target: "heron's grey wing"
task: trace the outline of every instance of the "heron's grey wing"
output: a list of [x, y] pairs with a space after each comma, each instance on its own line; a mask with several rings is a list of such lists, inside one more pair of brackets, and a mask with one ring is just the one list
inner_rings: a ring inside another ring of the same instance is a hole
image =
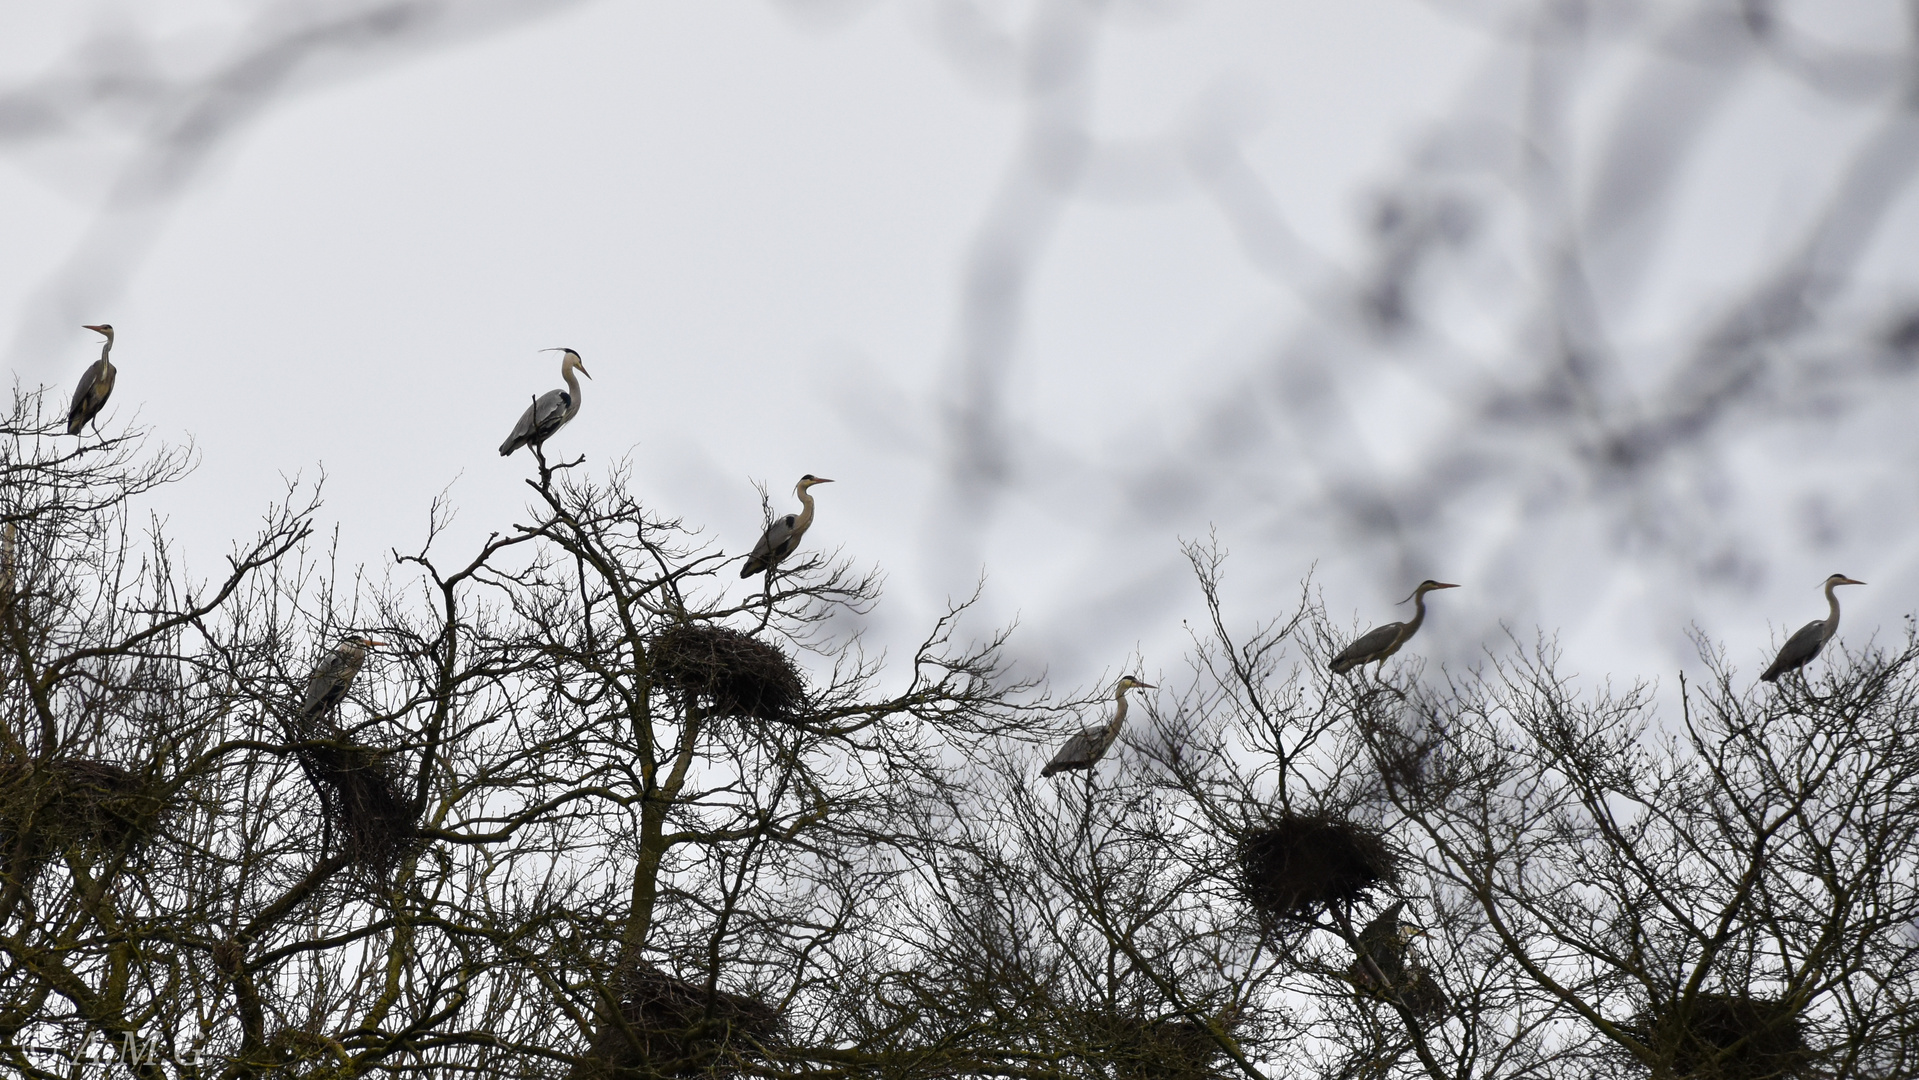
[[567, 408], [570, 404], [570, 396], [566, 390], [554, 390], [541, 395], [535, 404], [538, 414], [535, 420], [533, 433], [528, 440], [534, 442], [542, 442], [565, 424]]
[[1071, 769], [1090, 768], [1097, 758], [1098, 742], [1103, 729], [1094, 728], [1072, 735], [1042, 770], [1041, 777], [1049, 777], [1058, 772]]
[[1399, 924], [1405, 905], [1405, 900], [1396, 901], [1365, 925], [1359, 935], [1359, 942], [1362, 946], [1370, 948], [1380, 943], [1396, 940]]
[[1356, 639], [1331, 660], [1328, 668], [1335, 673], [1341, 673], [1366, 662], [1376, 654], [1392, 645], [1403, 629], [1403, 623], [1393, 622], [1373, 629]]
[[109, 362], [103, 358], [92, 363], [84, 372], [77, 385], [71, 401], [67, 419], [69, 434], [76, 434], [103, 406], [112, 389], [113, 380]]
[[1774, 681], [1782, 674], [1803, 666], [1814, 658], [1821, 650], [1826, 639], [1824, 635], [1825, 620], [1815, 620], [1805, 625], [1791, 636], [1780, 650], [1772, 664], [1760, 678], [1764, 681]]
[[304, 715], [311, 717], [324, 710], [342, 696], [357, 672], [351, 658], [343, 651], [337, 650], [316, 668], [309, 678], [300, 710]]
[[526, 444], [534, 433], [539, 412], [539, 404], [537, 400], [528, 406], [519, 418], [506, 441], [502, 443], [499, 449], [501, 456], [507, 456]]
[[796, 515], [789, 514], [773, 520], [755, 545], [742, 569], [741, 576], [746, 577], [764, 570], [791, 552], [797, 519]]

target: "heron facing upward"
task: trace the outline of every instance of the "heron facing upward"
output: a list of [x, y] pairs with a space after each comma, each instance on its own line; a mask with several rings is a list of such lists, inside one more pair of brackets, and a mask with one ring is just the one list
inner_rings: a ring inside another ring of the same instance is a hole
[[742, 567], [739, 577], [746, 578], [762, 571], [770, 571], [795, 550], [814, 519], [815, 503], [808, 490], [814, 485], [834, 482], [808, 473], [797, 482], [795, 492], [802, 505], [800, 514], [788, 514], [774, 520], [767, 528], [752, 550]]
[[1424, 595], [1431, 591], [1458, 587], [1457, 585], [1428, 579], [1419, 584], [1409, 598], [1415, 605], [1415, 614], [1411, 621], [1389, 623], [1371, 630], [1351, 643], [1330, 661], [1329, 668], [1336, 675], [1377, 660], [1382, 671], [1385, 660], [1394, 654], [1417, 632], [1425, 616]]
[[1050, 777], [1059, 772], [1070, 770], [1090, 770], [1111, 748], [1127, 716], [1128, 706], [1126, 694], [1131, 689], [1151, 689], [1155, 687], [1129, 675], [1121, 678], [1116, 685], [1116, 709], [1112, 718], [1106, 725], [1086, 729], [1072, 736], [1041, 771], [1042, 777]]
[[114, 387], [117, 370], [108, 357], [114, 342], [114, 330], [111, 324], [95, 324], [82, 327], [102, 334], [105, 338], [100, 357], [85, 370], [74, 392], [67, 417], [67, 432], [72, 435], [79, 435], [88, 423], [94, 420], [106, 403]]
[[536, 398], [518, 420], [509, 436], [499, 449], [501, 456], [508, 456], [523, 446], [539, 446], [574, 417], [581, 406], [581, 387], [574, 375], [575, 370], [591, 378], [578, 353], [568, 347], [543, 350], [563, 352], [561, 372], [567, 388], [551, 390]]
[[1825, 645], [1835, 635], [1840, 619], [1840, 605], [1833, 590], [1838, 586], [1867, 584], [1835, 572], [1823, 582], [1824, 592], [1829, 604], [1829, 616], [1825, 619], [1811, 621], [1792, 635], [1778, 653], [1772, 664], [1760, 677], [1762, 681], [1774, 682], [1782, 675], [1802, 668], [1818, 655]]

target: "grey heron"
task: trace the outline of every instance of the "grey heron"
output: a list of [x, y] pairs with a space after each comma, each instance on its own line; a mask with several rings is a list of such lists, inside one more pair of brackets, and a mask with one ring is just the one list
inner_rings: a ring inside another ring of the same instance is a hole
[[342, 701], [363, 665], [368, 649], [385, 644], [368, 636], [346, 637], [333, 652], [317, 666], [309, 677], [300, 709], [301, 716], [310, 721], [317, 719]]
[[1364, 927], [1354, 941], [1356, 959], [1349, 973], [1363, 986], [1369, 989], [1379, 989], [1379, 977], [1383, 976], [1388, 987], [1398, 983], [1404, 976], [1408, 951], [1412, 942], [1425, 932], [1419, 927], [1402, 919], [1406, 901], [1400, 900], [1393, 903]]
[[1050, 777], [1059, 772], [1070, 770], [1090, 770], [1111, 748], [1126, 718], [1128, 709], [1127, 692], [1134, 689], [1152, 689], [1156, 687], [1129, 675], [1121, 678], [1116, 685], [1116, 708], [1112, 719], [1103, 726], [1088, 728], [1072, 736], [1041, 771], [1042, 777]]
[[114, 342], [114, 330], [111, 324], [95, 324], [82, 327], [104, 335], [105, 339], [100, 357], [84, 371], [73, 395], [67, 417], [67, 434], [79, 435], [87, 424], [94, 420], [105, 404], [113, 389], [117, 371], [108, 358]]
[[1405, 901], [1396, 901], [1354, 937], [1355, 959], [1346, 972], [1357, 988], [1379, 999], [1397, 1003], [1421, 1019], [1430, 1019], [1446, 1013], [1450, 1007], [1444, 990], [1428, 971], [1409, 958], [1412, 942], [1426, 932], [1420, 927], [1402, 919]]
[[1824, 646], [1835, 634], [1840, 621], [1840, 606], [1833, 589], [1841, 585], [1861, 585], [1867, 583], [1836, 573], [1829, 576], [1822, 585], [1829, 605], [1829, 616], [1825, 619], [1811, 621], [1792, 635], [1781, 648], [1772, 664], [1760, 677], [1762, 681], [1774, 682], [1782, 675], [1802, 668], [1818, 655]]
[[1389, 623], [1371, 630], [1352, 642], [1329, 662], [1329, 669], [1336, 675], [1377, 660], [1382, 670], [1385, 660], [1392, 656], [1417, 632], [1425, 616], [1424, 596], [1427, 592], [1459, 586], [1429, 579], [1419, 584], [1409, 598], [1415, 605], [1415, 615], [1410, 621]]
[[767, 528], [748, 556], [741, 570], [741, 579], [762, 571], [769, 571], [794, 551], [813, 521], [815, 505], [809, 490], [814, 485], [834, 482], [807, 473], [797, 483], [795, 491], [803, 507], [799, 514], [788, 514], [774, 520]]
[[562, 352], [561, 373], [567, 388], [550, 390], [534, 400], [520, 417], [509, 436], [499, 449], [501, 456], [507, 456], [523, 446], [538, 446], [572, 419], [578, 413], [581, 403], [581, 388], [573, 373], [576, 369], [591, 378], [578, 353], [569, 347], [543, 350]]

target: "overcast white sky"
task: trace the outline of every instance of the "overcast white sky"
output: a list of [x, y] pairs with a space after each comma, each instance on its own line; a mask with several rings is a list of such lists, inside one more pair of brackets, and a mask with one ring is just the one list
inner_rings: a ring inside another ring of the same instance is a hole
[[[1284, 437], [1246, 453], [1271, 458], [1241, 486], [1193, 482], [1227, 432], [1220, 419], [1269, 358], [1323, 340], [1321, 305], [1377, 260], [1376, 200], [1446, 147], [1434, 135], [1480, 109], [1487, 139], [1524, 142], [1497, 117], [1539, 91], [1520, 3], [1401, 0], [1173, 0], [1095, 5], [1082, 97], [1063, 105], [1097, 147], [1058, 205], [1025, 223], [1038, 235], [1002, 390], [1013, 471], [984, 501], [954, 486], [950, 429], [966, 340], [964, 285], [996, 213], [1018, 224], [1020, 150], [1045, 111], [986, 31], [1031, 41], [1033, 12], [1081, 7], [1072, 0], [979, 4], [979, 35], [956, 30], [954, 3], [599, 2], [489, 24], [313, 75], [239, 124], [176, 200], [115, 216], [143, 137], [179, 116], [112, 103], [40, 133], [0, 102], [0, 335], [18, 379], [68, 389], [98, 347], [81, 322], [115, 323], [120, 379], [108, 416], [200, 447], [200, 469], [160, 505], [195, 565], [209, 569], [293, 475], [326, 475], [326, 515], [354, 561], [420, 542], [431, 497], [449, 487], [460, 516], [447, 548], [459, 552], [520, 516], [531, 458], [494, 452], [529, 396], [559, 384], [553, 345], [577, 348], [592, 373], [580, 415], [551, 445], [600, 469], [629, 454], [641, 497], [743, 552], [758, 530], [757, 479], [785, 506], [800, 473], [830, 476], [810, 542], [884, 568], [890, 582], [871, 634], [896, 645], [915, 637], [944, 598], [986, 573], [988, 620], [1021, 620], [1020, 655], [1072, 682], [1112, 674], [1139, 649], [1148, 674], [1176, 667], [1197, 601], [1177, 545], [1214, 527], [1234, 555], [1232, 601], [1246, 618], [1280, 609], [1315, 562], [1334, 617], [1374, 623], [1427, 574], [1469, 586], [1436, 598], [1422, 647], [1447, 663], [1468, 662], [1499, 628], [1559, 630], [1584, 673], [1670, 674], [1694, 618], [1752, 669], [1776, 634], [1822, 613], [1816, 584], [1836, 569], [1875, 583], [1849, 593], [1847, 638], [1896, 629], [1918, 582], [1912, 379], [1883, 380], [1831, 407], [1732, 430], [1676, 490], [1579, 493], [1536, 528], [1525, 505], [1483, 495], [1424, 534], [1383, 546], [1320, 518]], [[1628, 376], [1647, 395], [1725, 300], [1801, 240], [1847, 158], [1893, 114], [1897, 86], [1835, 93], [1759, 65], [1730, 84], [1687, 158], [1644, 272], [1594, 280]], [[1430, 369], [1496, 376], [1525, 333], [1527, 239], [1517, 234], [1447, 264], [1433, 303], [1449, 330], [1392, 344], [1341, 389], [1359, 440], [1384, 474], [1414, 476], [1460, 418], [1435, 401]], [[121, 71], [162, 84], [214, 64], [297, 4], [1, 4], [0, 89], [58, 87], [64, 70]], [[1594, 45], [1577, 61], [1564, 150], [1571, 173], [1620, 137], [1622, 105], [1656, 67], [1683, 83], [1688, 60], [1630, 44], [1701, 5], [1596, 5]], [[1902, 192], [1879, 219], [1843, 302], [1867, 321], [1914, 295], [1919, 208]], [[1196, 139], [1225, 132], [1297, 240], [1276, 256], [1249, 246], [1194, 163]], [[1776, 533], [1723, 573], [1644, 538], [1619, 506], [1689, 507], [1704, 525]], [[1897, 2], [1786, 5], [1823, 47], [1898, 50], [1910, 32]], [[1857, 333], [1800, 337], [1819, 356], [1857, 351]]]

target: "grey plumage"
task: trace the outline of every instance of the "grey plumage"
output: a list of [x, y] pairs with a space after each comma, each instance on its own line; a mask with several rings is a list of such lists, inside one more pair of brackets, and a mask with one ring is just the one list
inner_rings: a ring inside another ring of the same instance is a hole
[[1338, 675], [1376, 660], [1383, 667], [1384, 661], [1397, 652], [1419, 629], [1425, 616], [1424, 595], [1430, 591], [1453, 588], [1458, 585], [1428, 579], [1420, 584], [1409, 598], [1415, 605], [1415, 615], [1411, 621], [1389, 623], [1373, 629], [1353, 641], [1329, 662], [1329, 670]]
[[1050, 777], [1059, 772], [1070, 770], [1089, 770], [1108, 752], [1115, 741], [1127, 715], [1127, 691], [1138, 688], [1151, 690], [1153, 684], [1145, 684], [1131, 675], [1120, 678], [1116, 688], [1116, 705], [1113, 718], [1105, 725], [1086, 729], [1070, 737], [1062, 747], [1042, 770], [1041, 777]]
[[1406, 901], [1400, 900], [1390, 905], [1361, 930], [1355, 943], [1356, 961], [1355, 968], [1364, 973], [1366, 981], [1376, 981], [1364, 964], [1370, 959], [1390, 984], [1398, 981], [1404, 974], [1408, 949], [1413, 939], [1423, 932], [1415, 925], [1402, 920]]
[[740, 575], [743, 579], [775, 567], [795, 550], [813, 521], [815, 505], [809, 490], [812, 486], [834, 481], [806, 474], [798, 482], [794, 490], [802, 505], [800, 514], [788, 514], [775, 519], [766, 529], [743, 564]]
[[1829, 616], [1825, 619], [1811, 621], [1792, 635], [1782, 647], [1769, 667], [1760, 677], [1762, 681], [1774, 682], [1782, 675], [1803, 667], [1818, 655], [1825, 645], [1835, 634], [1839, 624], [1840, 608], [1834, 590], [1839, 585], [1866, 584], [1842, 574], [1835, 573], [1829, 576], [1822, 585], [1829, 604]]
[[1402, 919], [1405, 901], [1396, 901], [1358, 933], [1354, 943], [1355, 959], [1348, 969], [1348, 975], [1359, 989], [1380, 1000], [1399, 1003], [1420, 1019], [1434, 1019], [1450, 1011], [1448, 997], [1434, 976], [1410, 957], [1411, 943], [1425, 932], [1420, 927]]
[[78, 436], [88, 423], [95, 419], [106, 403], [113, 389], [118, 371], [108, 358], [114, 342], [114, 330], [110, 324], [98, 324], [83, 327], [104, 335], [105, 339], [100, 357], [85, 370], [75, 389], [67, 416], [67, 433]]
[[309, 721], [316, 720], [343, 701], [364, 663], [368, 649], [384, 643], [365, 637], [353, 637], [346, 639], [310, 674], [300, 708], [301, 715]]
[[500, 456], [507, 456], [523, 446], [539, 446], [574, 417], [581, 406], [581, 388], [573, 373], [575, 369], [591, 378], [578, 353], [571, 349], [561, 348], [547, 351], [559, 351], [563, 353], [561, 372], [568, 388], [551, 390], [537, 397], [522, 414], [508, 437], [499, 448]]

